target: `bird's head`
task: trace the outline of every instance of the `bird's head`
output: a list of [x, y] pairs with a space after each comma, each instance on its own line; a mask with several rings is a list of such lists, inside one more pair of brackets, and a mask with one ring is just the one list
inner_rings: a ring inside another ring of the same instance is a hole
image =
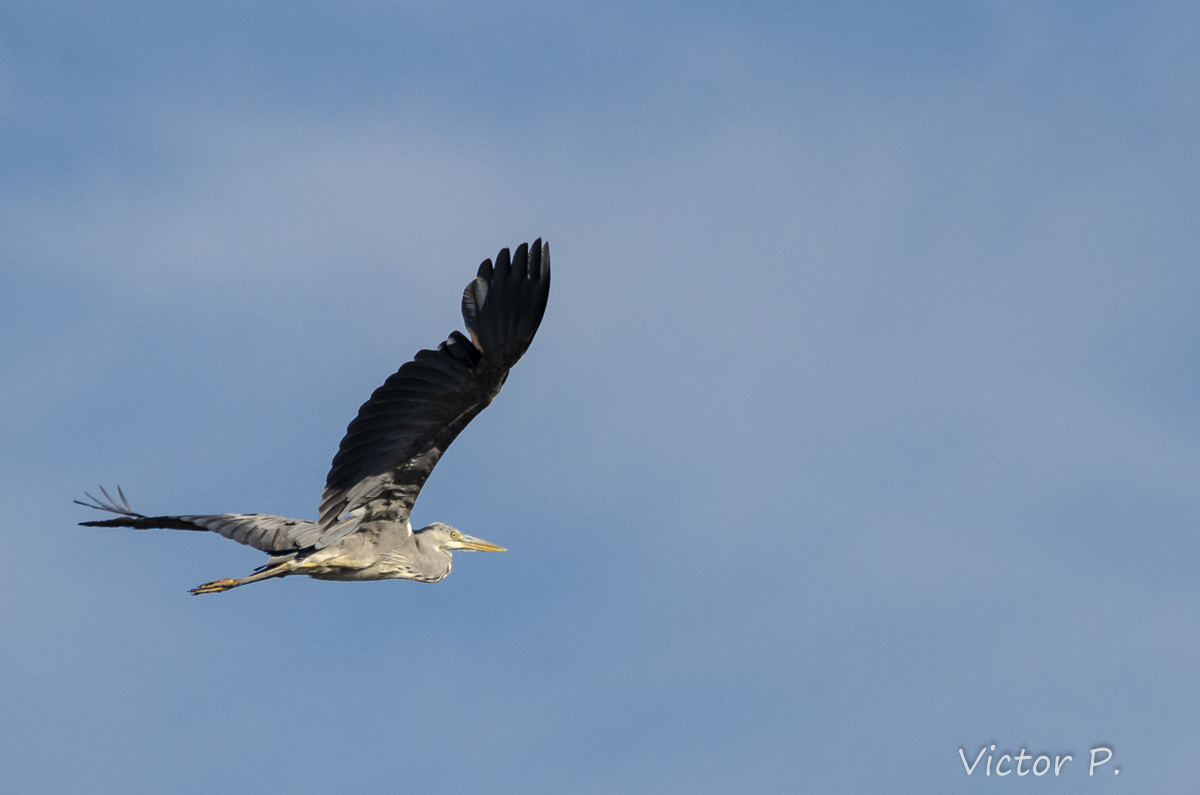
[[496, 552], [508, 551], [506, 549], [486, 541], [465, 534], [453, 527], [442, 523], [435, 522], [417, 532], [423, 534], [423, 538], [427, 540], [433, 540], [437, 547], [446, 551], [465, 550]]

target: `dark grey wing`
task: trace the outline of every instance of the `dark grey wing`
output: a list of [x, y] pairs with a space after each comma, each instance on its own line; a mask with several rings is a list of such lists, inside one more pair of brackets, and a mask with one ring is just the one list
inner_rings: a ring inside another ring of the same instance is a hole
[[494, 264], [486, 259], [463, 294], [462, 311], [471, 339], [456, 331], [434, 351], [423, 350], [385, 381], [362, 406], [349, 426], [331, 466], [321, 500], [319, 525], [327, 530], [317, 546], [324, 546], [355, 529], [356, 521], [333, 527], [343, 514], [369, 505], [368, 514], [405, 522], [420, 491], [442, 454], [467, 424], [490, 403], [503, 385], [509, 370], [528, 348], [545, 312], [550, 280], [549, 249], [539, 238], [531, 247], [521, 244], [511, 258], [507, 248], [500, 251]]
[[120, 502], [114, 500], [102, 489], [108, 501], [102, 501], [88, 495], [92, 502], [74, 501], [91, 508], [117, 514], [119, 518], [79, 523], [86, 526], [178, 529], [196, 531], [211, 531], [230, 539], [268, 553], [285, 553], [313, 546], [321, 536], [321, 528], [314, 522], [261, 514], [236, 514], [169, 516], [148, 517], [132, 510], [119, 490]]

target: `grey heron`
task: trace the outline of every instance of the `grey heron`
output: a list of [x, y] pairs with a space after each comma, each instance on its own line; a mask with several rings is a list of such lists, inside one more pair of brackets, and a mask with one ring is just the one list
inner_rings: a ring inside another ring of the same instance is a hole
[[462, 295], [462, 312], [470, 337], [456, 330], [435, 350], [422, 350], [375, 390], [349, 425], [329, 471], [315, 522], [263, 514], [148, 516], [133, 511], [120, 488], [115, 499], [102, 487], [104, 497], [79, 504], [119, 515], [114, 519], [80, 522], [87, 526], [176, 529], [213, 532], [269, 554], [267, 562], [248, 577], [212, 580], [191, 590], [193, 594], [217, 593], [262, 580], [300, 574], [320, 579], [353, 581], [397, 578], [436, 583], [449, 575], [453, 550], [506, 551], [438, 521], [414, 532], [408, 519], [420, 491], [446, 449], [472, 419], [490, 404], [535, 336], [546, 307], [550, 282], [549, 247], [539, 239], [531, 246], [522, 243], [513, 254], [502, 248], [494, 262], [485, 259]]

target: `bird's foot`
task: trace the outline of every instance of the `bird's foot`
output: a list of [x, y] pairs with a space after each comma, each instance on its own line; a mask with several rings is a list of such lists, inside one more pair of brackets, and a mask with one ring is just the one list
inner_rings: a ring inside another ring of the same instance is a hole
[[225, 591], [236, 586], [236, 581], [228, 578], [224, 578], [205, 583], [190, 590], [190, 594], [197, 595], [211, 593], [216, 593]]

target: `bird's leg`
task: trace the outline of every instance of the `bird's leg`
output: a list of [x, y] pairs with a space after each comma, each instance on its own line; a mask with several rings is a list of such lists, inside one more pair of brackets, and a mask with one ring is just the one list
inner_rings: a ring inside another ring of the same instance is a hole
[[243, 578], [235, 579], [227, 578], [210, 581], [190, 590], [193, 595], [222, 592], [236, 587], [266, 579], [285, 576], [296, 570], [295, 562], [290, 560], [268, 568], [260, 572]]

